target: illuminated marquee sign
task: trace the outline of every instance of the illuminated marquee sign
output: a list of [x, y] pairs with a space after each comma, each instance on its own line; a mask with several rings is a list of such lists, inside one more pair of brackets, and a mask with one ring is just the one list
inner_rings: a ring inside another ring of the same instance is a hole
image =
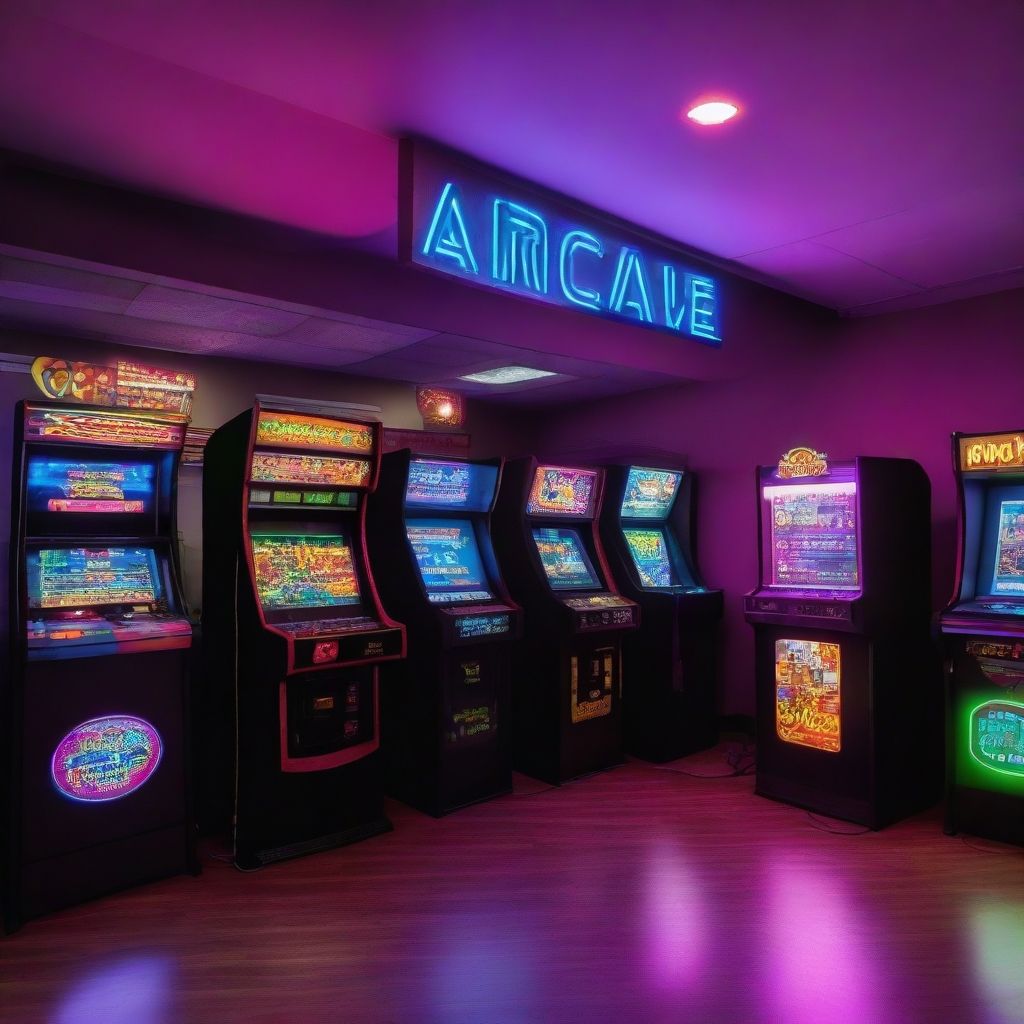
[[117, 716], [89, 720], [75, 727], [61, 741], [52, 755], [51, 773], [54, 784], [61, 794], [70, 799], [83, 802], [105, 802], [119, 799], [139, 789], [156, 771], [162, 755], [162, 744], [158, 731], [143, 719], [127, 716]]
[[959, 444], [960, 467], [963, 472], [998, 470], [1001, 469], [1024, 469], [1024, 433], [960, 437]]
[[435, 149], [406, 140], [402, 150], [401, 258], [483, 286], [499, 289], [567, 308], [646, 326], [713, 345], [721, 344], [719, 289], [717, 280], [687, 265], [687, 256], [669, 243], [652, 240], [639, 229], [620, 225], [608, 216], [546, 194], [527, 184], [510, 182], [500, 172], [452, 158]]
[[788, 451], [780, 458], [777, 469], [777, 476], [781, 479], [801, 478], [822, 476], [828, 473], [828, 466], [827, 455], [806, 447], [798, 447]]

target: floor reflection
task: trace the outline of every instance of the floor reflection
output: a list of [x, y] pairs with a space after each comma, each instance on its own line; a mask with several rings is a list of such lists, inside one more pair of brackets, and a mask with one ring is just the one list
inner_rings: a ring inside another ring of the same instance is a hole
[[770, 860], [767, 866], [765, 936], [769, 990], [779, 1020], [792, 1024], [866, 1024], [882, 1024], [889, 1019], [879, 988], [875, 958], [880, 952], [872, 947], [868, 924], [858, 911], [857, 900], [842, 875], [804, 860]]
[[700, 881], [680, 850], [667, 844], [656, 847], [652, 854], [647, 868], [642, 911], [645, 977], [655, 988], [671, 991], [683, 991], [696, 984], [699, 979], [707, 957], [707, 926], [705, 902]]
[[970, 935], [973, 958], [973, 973], [975, 986], [988, 1011], [985, 1017], [987, 1024], [1020, 1024], [1024, 1019], [1024, 902], [1013, 901], [1005, 903], [988, 905], [974, 909], [970, 915]]
[[130, 1021], [134, 1024], [175, 1024], [172, 1014], [173, 1004], [174, 968], [169, 958], [156, 955], [131, 955], [101, 964], [75, 982], [50, 1019], [55, 1024], [81, 1024], [85, 1022]]

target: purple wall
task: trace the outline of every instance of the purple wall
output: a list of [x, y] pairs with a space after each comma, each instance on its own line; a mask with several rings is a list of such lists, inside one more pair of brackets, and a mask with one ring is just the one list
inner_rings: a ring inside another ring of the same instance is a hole
[[752, 631], [742, 616], [742, 596], [757, 584], [756, 519], [754, 466], [775, 462], [783, 451], [806, 443], [838, 459], [861, 455], [911, 457], [921, 462], [931, 479], [933, 499], [933, 607], [938, 610], [952, 593], [955, 555], [956, 502], [949, 437], [954, 430], [979, 431], [1024, 428], [1024, 289], [909, 312], [823, 325], [816, 350], [803, 357], [778, 360], [770, 370], [733, 381], [666, 388], [566, 410], [545, 425], [541, 455], [582, 461], [609, 456], [655, 459], [659, 453], [677, 453], [698, 476], [698, 549], [700, 565], [708, 584], [725, 589], [724, 666], [719, 708], [725, 713], [753, 713]]

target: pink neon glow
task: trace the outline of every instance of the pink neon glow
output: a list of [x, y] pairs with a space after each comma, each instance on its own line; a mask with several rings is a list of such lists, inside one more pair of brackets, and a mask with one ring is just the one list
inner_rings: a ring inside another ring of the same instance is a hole
[[763, 487], [763, 496], [765, 500], [770, 500], [774, 497], [784, 495], [788, 496], [808, 494], [856, 494], [856, 482], [847, 482], [845, 483], [821, 483], [817, 484], [811, 483], [795, 485], [771, 485]]

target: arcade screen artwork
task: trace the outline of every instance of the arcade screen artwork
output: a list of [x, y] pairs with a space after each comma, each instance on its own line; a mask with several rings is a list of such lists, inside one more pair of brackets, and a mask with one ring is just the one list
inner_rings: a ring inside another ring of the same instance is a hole
[[770, 503], [771, 526], [772, 586], [799, 588], [857, 589], [859, 585], [857, 558], [856, 483], [764, 486], [764, 496]]
[[665, 536], [661, 530], [653, 529], [624, 529], [623, 533], [643, 587], [659, 588], [675, 586], [678, 582], [669, 558]]
[[1005, 701], [990, 701], [975, 708], [971, 715], [970, 730], [970, 747], [972, 755], [984, 766], [998, 772], [1015, 776], [1024, 782], [1024, 704]]
[[149, 604], [157, 601], [161, 593], [156, 555], [152, 547], [109, 547], [100, 549], [66, 548], [30, 550], [27, 554], [27, 586], [29, 607], [36, 609], [77, 608], [100, 605]]
[[537, 469], [528, 500], [526, 512], [530, 515], [558, 515], [585, 516], [589, 512], [596, 485], [597, 473], [593, 471], [542, 466]]
[[629, 470], [620, 512], [622, 518], [634, 518], [665, 519], [670, 511], [682, 477], [682, 473], [669, 471], [648, 469], [634, 466]]
[[254, 444], [292, 448], [308, 448], [369, 454], [373, 447], [373, 432], [369, 425], [349, 422], [318, 416], [260, 410]]
[[815, 641], [779, 639], [775, 643], [776, 713], [777, 736], [783, 741], [829, 752], [838, 752], [840, 748], [841, 707], [840, 700], [840, 645]]
[[554, 590], [587, 589], [598, 589], [600, 584], [577, 532], [571, 529], [535, 528], [532, 532], [548, 582]]
[[497, 466], [475, 465], [453, 461], [417, 458], [410, 461], [405, 498], [407, 506], [451, 508], [473, 511], [488, 511], [493, 498], [497, 477]]
[[992, 589], [993, 594], [1008, 594], [1024, 596], [1024, 501], [1002, 501], [1000, 505], [998, 533]]
[[155, 487], [155, 467], [151, 463], [105, 462], [63, 459], [41, 456], [31, 456], [27, 468], [27, 504], [29, 512], [102, 513], [147, 513], [153, 505]]
[[468, 600], [485, 600], [491, 597], [472, 525], [468, 521], [450, 520], [412, 520], [407, 523], [407, 533], [429, 600], [434, 603]]
[[254, 534], [251, 539], [253, 560], [258, 596], [265, 610], [316, 608], [356, 605], [361, 602], [351, 547], [347, 537], [339, 535], [288, 535]]

